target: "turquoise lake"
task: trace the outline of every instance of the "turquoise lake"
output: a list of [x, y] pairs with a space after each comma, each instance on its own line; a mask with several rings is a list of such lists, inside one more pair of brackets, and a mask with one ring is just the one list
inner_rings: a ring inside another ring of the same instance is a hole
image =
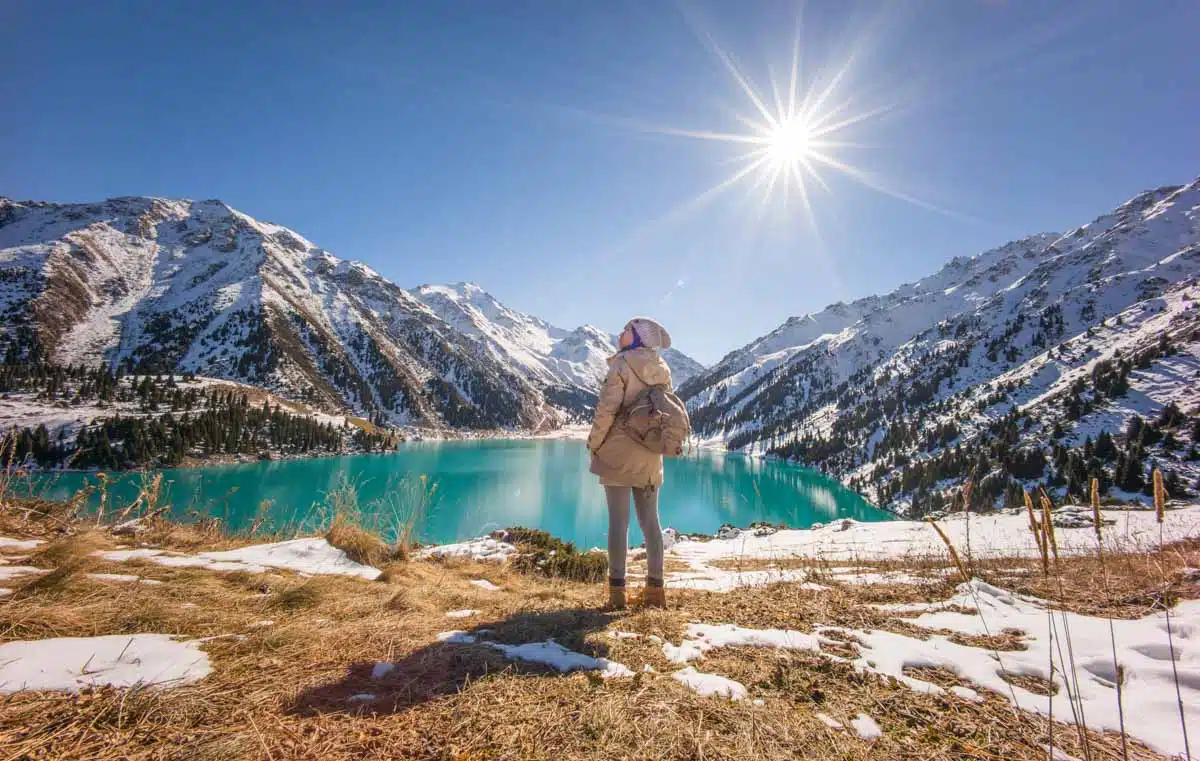
[[[409, 443], [396, 453], [268, 462], [163, 471], [163, 503], [170, 503], [177, 517], [211, 515], [223, 518], [234, 530], [249, 527], [265, 501], [269, 527], [285, 529], [316, 524], [322, 511], [312, 507], [347, 479], [357, 485], [360, 503], [367, 514], [392, 514], [383, 504], [388, 496], [405, 493], [399, 483], [404, 478], [411, 484], [424, 475], [429, 485], [436, 484], [430, 508], [419, 524], [419, 539], [425, 543], [443, 543], [475, 537], [493, 530], [518, 525], [541, 529], [584, 548], [605, 544], [607, 516], [603, 490], [588, 469], [587, 451], [579, 441], [490, 441]], [[683, 532], [713, 533], [724, 522], [743, 527], [757, 520], [801, 528], [843, 517], [864, 521], [889, 520], [889, 516], [834, 480], [811, 470], [783, 462], [716, 453], [704, 453], [668, 461], [660, 502], [661, 523]], [[66, 497], [84, 484], [96, 482], [95, 474], [64, 473], [45, 486], [48, 497]], [[110, 489], [110, 509], [131, 503], [142, 475], [121, 474], [122, 480]], [[630, 539], [633, 546], [643, 541], [635, 523]], [[392, 525], [381, 517], [380, 527]]]

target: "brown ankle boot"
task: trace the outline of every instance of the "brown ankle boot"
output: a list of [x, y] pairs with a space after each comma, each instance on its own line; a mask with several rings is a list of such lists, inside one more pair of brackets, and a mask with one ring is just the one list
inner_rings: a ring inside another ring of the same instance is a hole
[[643, 607], [650, 608], [666, 609], [667, 606], [664, 587], [662, 579], [657, 579], [647, 578], [642, 603]]
[[608, 588], [609, 594], [609, 601], [606, 607], [610, 610], [624, 610], [626, 607], [626, 589], [624, 579], [616, 580], [610, 579]]

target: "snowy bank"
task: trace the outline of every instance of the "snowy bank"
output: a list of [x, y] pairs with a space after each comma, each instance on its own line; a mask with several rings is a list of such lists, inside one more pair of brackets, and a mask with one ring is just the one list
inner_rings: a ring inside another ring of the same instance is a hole
[[[902, 520], [864, 523], [846, 519], [818, 528], [803, 530], [783, 530], [762, 537], [745, 531], [733, 538], [694, 542], [682, 536], [668, 553], [695, 564], [705, 564], [720, 560], [809, 558], [827, 561], [876, 561], [946, 555], [946, 548], [934, 529], [927, 522]], [[1039, 554], [1025, 513], [977, 515], [970, 516], [971, 554], [978, 559], [1005, 557], [1035, 557]], [[1158, 548], [1160, 535], [1154, 512], [1149, 510], [1102, 510], [1103, 519], [1115, 521], [1105, 529], [1105, 548], [1114, 551], [1146, 551]], [[1162, 530], [1163, 541], [1170, 542], [1200, 536], [1200, 504], [1167, 511]], [[1095, 533], [1089, 526], [1056, 530], [1060, 555], [1090, 555], [1096, 551]], [[967, 521], [960, 513], [938, 522], [960, 552], [966, 547]]]
[[135, 559], [145, 559], [160, 565], [175, 567], [197, 567], [219, 571], [244, 571], [258, 574], [269, 568], [284, 569], [307, 575], [338, 575], [355, 576], [372, 581], [381, 574], [381, 570], [352, 561], [343, 551], [330, 545], [324, 538], [307, 538], [268, 544], [252, 545], [228, 551], [202, 552], [192, 555], [156, 549], [121, 550], [95, 553], [104, 559], [119, 562]]

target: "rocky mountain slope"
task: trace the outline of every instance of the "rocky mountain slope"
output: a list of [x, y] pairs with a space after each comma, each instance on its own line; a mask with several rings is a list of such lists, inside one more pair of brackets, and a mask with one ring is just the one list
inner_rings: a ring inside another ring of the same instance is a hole
[[120, 197], [100, 203], [67, 205], [0, 199], [0, 354], [10, 361], [39, 358], [62, 364], [120, 363], [134, 372], [188, 372], [254, 384], [328, 412], [358, 414], [384, 424], [528, 429], [553, 424], [561, 416], [524, 372], [482, 350], [478, 342], [444, 322], [419, 300], [362, 264], [342, 261], [287, 228], [258, 221], [219, 202]]
[[[833, 305], [818, 314], [793, 317], [771, 333], [735, 351], [682, 387], [701, 435], [732, 448], [789, 456], [838, 476], [892, 509], [924, 511], [941, 505], [949, 487], [970, 476], [983, 486], [978, 498], [999, 501], [1019, 497], [1019, 486], [1042, 482], [1077, 490], [1085, 476], [1101, 476], [1106, 491], [1139, 486], [1148, 467], [1164, 465], [1182, 490], [1191, 487], [1200, 474], [1197, 433], [1191, 426], [1200, 410], [1200, 182], [1142, 193], [1113, 211], [1067, 233], [1035, 235], [969, 258], [956, 258], [932, 276], [884, 295]], [[1151, 442], [1125, 429], [1135, 418], [1166, 418]], [[1093, 439], [1103, 432], [1114, 438], [1119, 453], [1096, 456]]]

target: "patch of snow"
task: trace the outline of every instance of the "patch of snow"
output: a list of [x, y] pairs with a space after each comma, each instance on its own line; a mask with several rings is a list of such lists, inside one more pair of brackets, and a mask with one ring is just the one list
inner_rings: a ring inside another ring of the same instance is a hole
[[477, 637], [461, 630], [450, 630], [452, 631], [442, 632], [436, 635], [437, 640], [449, 644], [473, 644], [477, 642]]
[[873, 741], [881, 737], [883, 733], [877, 722], [871, 717], [864, 713], [859, 713], [857, 717], [850, 722], [851, 726], [857, 733], [861, 739], [868, 741]]
[[164, 582], [158, 580], [143, 578], [135, 575], [103, 573], [88, 573], [86, 577], [96, 580], [129, 583], [139, 583], [149, 585], [160, 585]]
[[743, 700], [748, 694], [745, 686], [738, 682], [721, 676], [697, 671], [694, 667], [689, 666], [673, 673], [671, 677], [694, 692], [703, 696], [714, 696], [721, 697], [734, 701]]
[[468, 609], [463, 609], [447, 612], [445, 615], [450, 618], [465, 618], [480, 614], [480, 610]]
[[268, 544], [252, 545], [228, 551], [203, 552], [192, 555], [173, 553], [157, 549], [120, 550], [94, 553], [105, 559], [120, 562], [135, 559], [147, 559], [157, 564], [176, 567], [197, 567], [218, 571], [241, 571], [259, 574], [269, 568], [284, 569], [307, 575], [341, 575], [354, 576], [373, 581], [382, 573], [379, 569], [354, 562], [341, 550], [332, 546], [323, 538], [306, 538]]
[[543, 642], [528, 643], [520, 645], [509, 645], [501, 643], [486, 643], [491, 647], [502, 652], [508, 658], [547, 665], [561, 672], [578, 670], [599, 671], [601, 678], [630, 677], [634, 674], [628, 667], [604, 658], [596, 658], [570, 650], [551, 640]]
[[307, 538], [269, 544], [253, 545], [229, 551], [200, 553], [201, 557], [216, 561], [226, 561], [291, 570], [300, 573], [314, 575], [340, 575], [355, 576], [368, 580], [375, 580], [381, 575], [381, 570], [352, 561], [345, 552], [332, 546], [323, 538]]
[[178, 641], [165, 634], [133, 634], [80, 638], [58, 638], [0, 644], [0, 693], [27, 691], [73, 691], [96, 686], [130, 687], [136, 685], [160, 685], [173, 686], [198, 681], [212, 671], [206, 654], [200, 650], [198, 641]]
[[663, 644], [664, 655], [670, 662], [682, 664], [700, 658], [710, 650], [723, 647], [752, 647], [810, 651], [820, 652], [820, 642], [834, 642], [820, 636], [796, 631], [773, 629], [751, 629], [728, 624], [715, 625], [692, 623], [686, 627], [683, 640], [678, 647], [668, 642]]
[[485, 579], [473, 579], [470, 583], [475, 586], [487, 591], [499, 591], [501, 587]]
[[9, 551], [25, 551], [32, 550], [44, 542], [40, 540], [19, 540], [0, 536], [0, 550]]
[[609, 631], [607, 636], [617, 639], [640, 639], [643, 635], [633, 632]]
[[275, 625], [275, 621], [271, 620], [261, 620], [247, 625], [246, 629], [253, 629], [268, 628]]
[[0, 581], [6, 581], [22, 575], [26, 575], [47, 573], [46, 569], [41, 569], [29, 566], [0, 566]]
[[[664, 582], [670, 588], [717, 592], [729, 592], [740, 588], [762, 586], [785, 582], [799, 581], [808, 577], [809, 572], [805, 570], [783, 570], [773, 569], [746, 571], [727, 571], [709, 566], [705, 566], [698, 570], [676, 572], [669, 575]], [[829, 589], [820, 585], [804, 583], [806, 588]]]
[[484, 536], [464, 542], [442, 545], [421, 549], [416, 554], [416, 559], [447, 558], [445, 557], [466, 558], [481, 562], [503, 562], [518, 552], [517, 548], [510, 543], [498, 540], [490, 536]]
[[375, 680], [382, 679], [392, 672], [397, 665], [393, 663], [376, 663], [373, 667], [371, 673], [371, 678]]
[[983, 697], [975, 690], [959, 685], [950, 688], [950, 692], [959, 697], [974, 703], [983, 703]]
[[358, 693], [347, 698], [347, 702], [352, 703], [363, 703], [372, 701], [376, 699], [376, 695], [369, 693]]

